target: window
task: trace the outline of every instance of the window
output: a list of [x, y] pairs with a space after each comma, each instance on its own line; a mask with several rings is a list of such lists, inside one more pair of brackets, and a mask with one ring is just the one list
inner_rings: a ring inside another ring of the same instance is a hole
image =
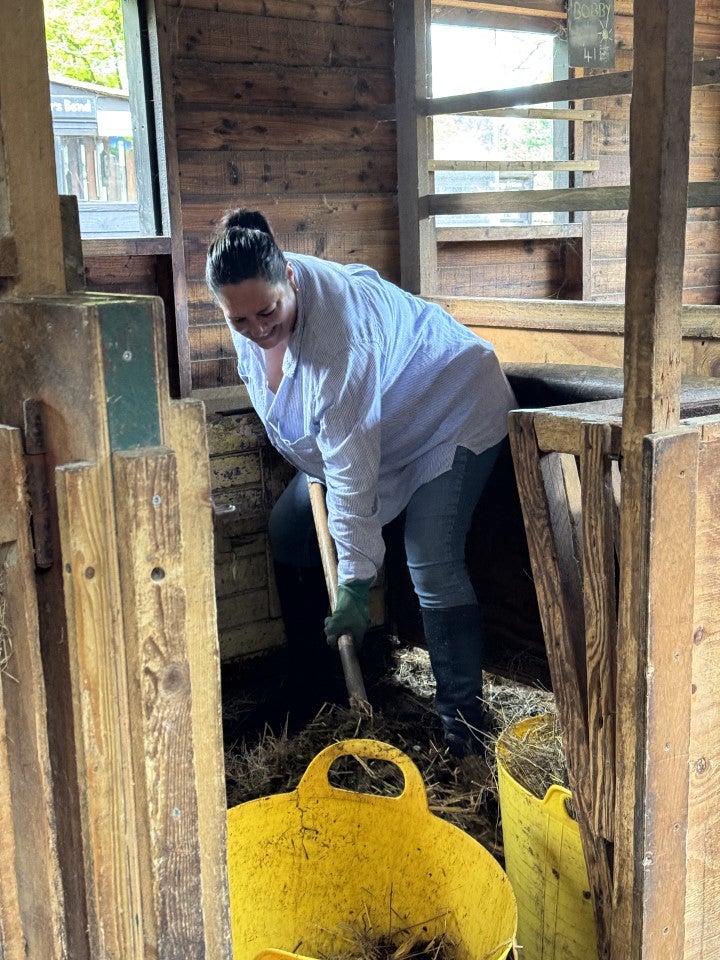
[[50, 94], [58, 191], [77, 196], [82, 238], [112, 238], [152, 236], [162, 233], [160, 185], [152, 139], [147, 132], [154, 127], [146, 108], [143, 61], [145, 54], [137, 3], [132, 0], [45, 0], [46, 35], [50, 78]]
[[[544, 117], [517, 115], [543, 113], [541, 108], [529, 110], [502, 111], [503, 115], [451, 115], [434, 117], [433, 124], [434, 189], [436, 193], [461, 193], [558, 188], [567, 186], [567, 172], [550, 169], [552, 162], [568, 160], [568, 122]], [[536, 84], [567, 78], [567, 44], [552, 34], [434, 23], [431, 30], [432, 96], [437, 97]], [[527, 225], [567, 221], [567, 214], [515, 212], [509, 213], [437, 216], [437, 226]], [[456, 169], [436, 169], [444, 163]], [[477, 169], [461, 169], [473, 164]]]

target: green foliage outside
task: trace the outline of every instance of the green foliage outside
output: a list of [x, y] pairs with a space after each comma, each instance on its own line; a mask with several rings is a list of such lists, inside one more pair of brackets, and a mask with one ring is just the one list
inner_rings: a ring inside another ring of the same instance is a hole
[[49, 75], [56, 77], [61, 76], [113, 88], [127, 89], [122, 11], [122, 0], [45, 0], [45, 17]]

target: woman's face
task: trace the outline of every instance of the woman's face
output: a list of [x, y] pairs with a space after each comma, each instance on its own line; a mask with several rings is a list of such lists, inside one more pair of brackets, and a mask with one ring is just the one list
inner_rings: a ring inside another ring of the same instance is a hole
[[284, 283], [270, 284], [264, 279], [254, 278], [221, 287], [216, 293], [216, 298], [230, 327], [266, 350], [287, 341], [295, 324], [297, 315], [297, 303], [292, 268], [287, 266], [287, 279]]

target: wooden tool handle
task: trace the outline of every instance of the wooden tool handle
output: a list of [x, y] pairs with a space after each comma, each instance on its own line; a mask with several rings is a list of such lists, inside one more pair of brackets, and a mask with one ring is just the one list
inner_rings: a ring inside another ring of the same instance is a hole
[[[323, 486], [319, 482], [308, 479], [309, 494], [331, 608], [335, 609], [337, 603], [338, 585], [337, 562], [335, 548], [328, 526]], [[367, 713], [371, 711], [357, 654], [352, 636], [345, 634], [338, 638], [338, 648], [351, 707]]]

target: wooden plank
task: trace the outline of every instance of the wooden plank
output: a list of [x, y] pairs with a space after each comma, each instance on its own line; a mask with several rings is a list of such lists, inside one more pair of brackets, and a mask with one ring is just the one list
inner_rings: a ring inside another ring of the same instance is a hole
[[65, 285], [60, 210], [56, 181], [48, 76], [42, 4], [20, 5], [10, 0], [0, 2], [0, 19], [4, 27], [0, 33], [0, 153], [4, 175], [0, 179], [0, 210], [6, 211], [14, 240], [17, 264], [15, 273], [4, 289], [15, 294], [65, 292]]
[[391, 13], [386, 0], [365, 0], [361, 3], [344, 3], [338, 4], [338, 0], [192, 0], [191, 5], [183, 0], [169, 0], [168, 5], [172, 7], [188, 6], [215, 12], [230, 12], [257, 16], [276, 17], [307, 22], [319, 21], [350, 26], [361, 26], [388, 30], [392, 28]]
[[198, 829], [198, 801], [193, 771], [195, 760], [192, 724], [192, 695], [187, 650], [188, 628], [176, 463], [173, 452], [159, 447], [114, 453], [113, 466], [117, 524], [126, 534], [119, 540], [119, 551], [135, 781], [138, 798], [137, 832], [143, 880], [143, 915], [146, 942], [161, 960], [182, 956], [206, 957]]
[[227, 191], [237, 191], [238, 195], [249, 194], [262, 199], [291, 194], [353, 194], [396, 193], [397, 187], [396, 149], [381, 151], [373, 149], [349, 152], [345, 149], [294, 149], [286, 153], [246, 149], [244, 144], [241, 149], [224, 151], [189, 150], [180, 152], [179, 161], [182, 172], [183, 197], [199, 199], [204, 197], [217, 198]]
[[171, 237], [159, 236], [157, 237], [125, 238], [91, 239], [82, 240], [82, 247], [84, 258], [97, 257], [152, 257], [171, 254]]
[[96, 464], [84, 463], [62, 466], [55, 471], [67, 619], [66, 641], [70, 658], [85, 879], [87, 889], [90, 956], [145, 957], [145, 943], [152, 934], [151, 918], [145, 914], [138, 851], [133, 768], [122, 625], [118, 621], [113, 579], [113, 542], [107, 531], [101, 470]]
[[175, 94], [181, 105], [211, 105], [214, 109], [263, 108], [292, 108], [300, 112], [365, 112], [391, 102], [395, 96], [391, 61], [382, 68], [355, 68], [318, 66], [309, 71], [306, 66], [291, 63], [282, 65], [250, 62], [243, 64], [240, 70], [236, 64], [222, 62], [187, 60], [180, 55], [174, 61]]
[[430, 170], [488, 171], [492, 170], [553, 171], [581, 171], [592, 172], [599, 170], [599, 160], [588, 159], [572, 160], [565, 161], [557, 160], [447, 160], [430, 159], [428, 166]]
[[[630, 188], [625, 186], [612, 187], [588, 187], [546, 190], [515, 190], [479, 193], [436, 194], [420, 197], [420, 214], [425, 217], [478, 213], [540, 211], [547, 212], [628, 209], [630, 200]], [[706, 183], [693, 183], [688, 185], [687, 201], [679, 190], [680, 198], [685, 206], [720, 207], [720, 185], [713, 181]]]
[[214, 568], [213, 526], [208, 443], [204, 406], [198, 399], [171, 403], [169, 439], [176, 457], [187, 622], [186, 631], [187, 653], [191, 691], [191, 716], [194, 751], [194, 775], [198, 804], [198, 837], [202, 883], [202, 900], [207, 957], [229, 960], [232, 956], [229, 913], [229, 892], [226, 859], [226, 827], [225, 760], [223, 748], [222, 711], [215, 583], [211, 572]]
[[[468, 325], [504, 326], [528, 330], [552, 330], [574, 332], [623, 334], [624, 325], [624, 303], [557, 300], [468, 297], [427, 297], [427, 299], [439, 304], [458, 320]], [[712, 338], [720, 336], [720, 307], [713, 305], [684, 306], [681, 310], [682, 333], [683, 337]]]
[[174, 47], [184, 58], [216, 63], [218, 50], [223, 50], [223, 61], [237, 63], [305, 64], [308, 70], [313, 67], [384, 68], [393, 62], [392, 37], [390, 31], [318, 21], [309, 21], [232, 13], [215, 12], [209, 17], [205, 11], [192, 9], [183, 5], [172, 10], [172, 24]]
[[[457, 114], [482, 110], [552, 102], [575, 101], [629, 95], [633, 89], [633, 71], [623, 71], [612, 73], [585, 76], [572, 79], [492, 91], [488, 91], [429, 99], [426, 104], [427, 115]], [[701, 60], [693, 64], [693, 85], [720, 83], [720, 57], [707, 60]]]
[[589, 755], [590, 760], [589, 779], [594, 793], [592, 830], [609, 841], [613, 841], [615, 793], [615, 700], [616, 672], [615, 667], [617, 624], [615, 573], [614, 503], [610, 455], [612, 448], [611, 426], [607, 423], [584, 423], [582, 430], [583, 445], [580, 462], [584, 540], [583, 559], [583, 586], [587, 675]]
[[575, 122], [599, 122], [602, 118], [601, 112], [597, 110], [591, 110], [564, 108], [542, 108], [506, 107], [472, 111], [472, 115], [495, 117], [502, 117], [531, 119], [571, 120]]
[[[684, 871], [671, 836], [663, 836], [657, 848], [655, 817], [663, 814], [666, 805], [650, 789], [656, 776], [661, 779], [667, 755], [658, 739], [667, 717], [653, 697], [658, 686], [648, 672], [654, 658], [676, 648], [676, 636], [662, 630], [663, 614], [655, 608], [654, 584], [647, 572], [653, 557], [643, 509], [656, 472], [645, 464], [645, 436], [674, 426], [679, 420], [681, 311], [686, 212], [685, 184], [688, 176], [694, 18], [694, 0], [636, 0], [634, 7], [635, 68], [631, 106], [631, 161], [625, 321], [625, 399], [623, 411], [623, 452], [618, 655], [617, 772], [614, 911], [612, 937], [614, 956], [628, 960], [657, 956], [660, 951], [676, 956], [682, 948], [684, 907], [677, 902]], [[669, 799], [674, 800], [686, 771], [679, 768]], [[650, 606], [661, 621], [657, 630], [649, 620]], [[682, 738], [684, 714], [678, 716], [678, 736]], [[678, 584], [677, 577], [667, 584], [668, 591]], [[665, 509], [659, 499], [654, 509]]]
[[566, 10], [564, 0], [512, 0], [462, 0], [461, 5], [455, 0], [434, 0], [434, 5], [441, 9], [445, 7], [455, 7], [460, 6], [468, 8], [481, 10], [506, 9], [509, 13], [526, 12], [536, 15], [543, 14], [548, 15], [555, 19], [566, 17]]
[[582, 839], [598, 930], [598, 953], [601, 960], [609, 956], [609, 934], [611, 914], [612, 875], [606, 842], [593, 833], [593, 794], [586, 775], [589, 765], [585, 663], [579, 661], [578, 654], [583, 644], [583, 604], [580, 572], [575, 555], [559, 454], [541, 455], [536, 443], [532, 412], [516, 411], [509, 416], [509, 434], [548, 658], [562, 732], [574, 807]]
[[188, 321], [186, 286], [186, 276], [183, 239], [185, 235], [183, 219], [175, 110], [175, 95], [172, 83], [167, 80], [173, 76], [173, 60], [177, 50], [176, 20], [167, 3], [160, 3], [154, 9], [155, 29], [149, 31], [151, 48], [152, 80], [153, 89], [161, 91], [162, 119], [162, 135], [159, 139], [160, 163], [165, 163], [167, 183], [167, 209], [163, 212], [164, 227], [171, 239], [172, 274], [175, 303], [175, 335], [174, 339], [178, 360], [178, 387], [181, 398], [188, 396], [192, 390], [191, 359], [188, 338]]
[[431, 150], [432, 136], [428, 121], [417, 111], [417, 104], [428, 96], [430, 71], [429, 48], [430, 0], [399, 0], [394, 5], [395, 45], [395, 108], [397, 119], [398, 208], [400, 236], [401, 285], [410, 292], [421, 295], [436, 288], [437, 257], [433, 223], [424, 218], [420, 209], [420, 197], [433, 191], [432, 180], [428, 170], [428, 161]]
[[714, 425], [699, 425], [702, 436], [699, 457], [695, 578], [695, 608], [692, 650], [692, 698], [689, 761], [690, 780], [688, 810], [686, 902], [684, 960], [710, 960], [720, 954], [720, 872], [717, 868], [717, 852], [720, 841], [720, 806], [717, 801], [720, 785], [720, 740], [717, 735], [717, 692], [720, 687], [720, 580], [717, 575], [720, 552], [717, 517], [717, 506], [720, 489], [720, 435], [716, 418]]
[[[632, 905], [632, 940], [627, 940], [621, 925], [629, 905], [616, 901], [612, 945], [616, 956], [629, 956], [627, 945], [633, 946], [636, 957], [683, 956], [688, 798], [688, 756], [690, 732], [693, 619], [693, 583], [695, 575], [695, 520], [697, 481], [698, 435], [693, 429], [682, 428], [646, 438], [643, 445], [643, 482], [638, 521], [632, 529], [645, 560], [632, 587], [642, 609], [643, 673], [637, 680], [634, 723], [645, 732], [638, 745], [640, 759], [636, 773], [640, 796], [647, 799], [629, 815], [620, 792], [629, 771], [626, 765], [627, 729], [618, 727], [618, 812], [634, 820], [636, 845], [642, 840], [643, 856], [633, 863], [635, 888], [642, 892], [642, 903]], [[625, 892], [629, 873], [624, 849], [616, 844], [617, 888]], [[618, 661], [618, 718], [625, 720], [621, 699], [625, 692], [622, 674], [628, 655]], [[616, 839], [625, 843], [629, 825], [616, 818]], [[623, 474], [623, 511], [628, 485]]]
[[58, 858], [46, 718], [46, 696], [41, 659], [33, 558], [20, 430], [0, 425], [0, 488], [5, 492], [0, 507], [0, 860], [3, 864], [0, 888], [0, 954], [4, 960], [25, 960], [30, 956], [61, 960], [67, 956], [67, 940], [64, 919], [64, 899]]
[[271, 153], [311, 147], [315, 149], [325, 148], [384, 151], [394, 149], [396, 141], [395, 131], [388, 125], [378, 125], [377, 121], [366, 112], [329, 113], [316, 111], [302, 115], [296, 109], [280, 108], [252, 111], [240, 108], [222, 110], [201, 105], [191, 107], [178, 104], [176, 108], [176, 133], [178, 150], [265, 150]]
[[561, 240], [571, 238], [581, 238], [583, 234], [583, 228], [581, 223], [564, 224], [495, 226], [481, 227], [442, 227], [436, 228], [436, 238], [438, 244], [463, 242], [492, 242], [515, 241], [532, 242], [536, 240]]

